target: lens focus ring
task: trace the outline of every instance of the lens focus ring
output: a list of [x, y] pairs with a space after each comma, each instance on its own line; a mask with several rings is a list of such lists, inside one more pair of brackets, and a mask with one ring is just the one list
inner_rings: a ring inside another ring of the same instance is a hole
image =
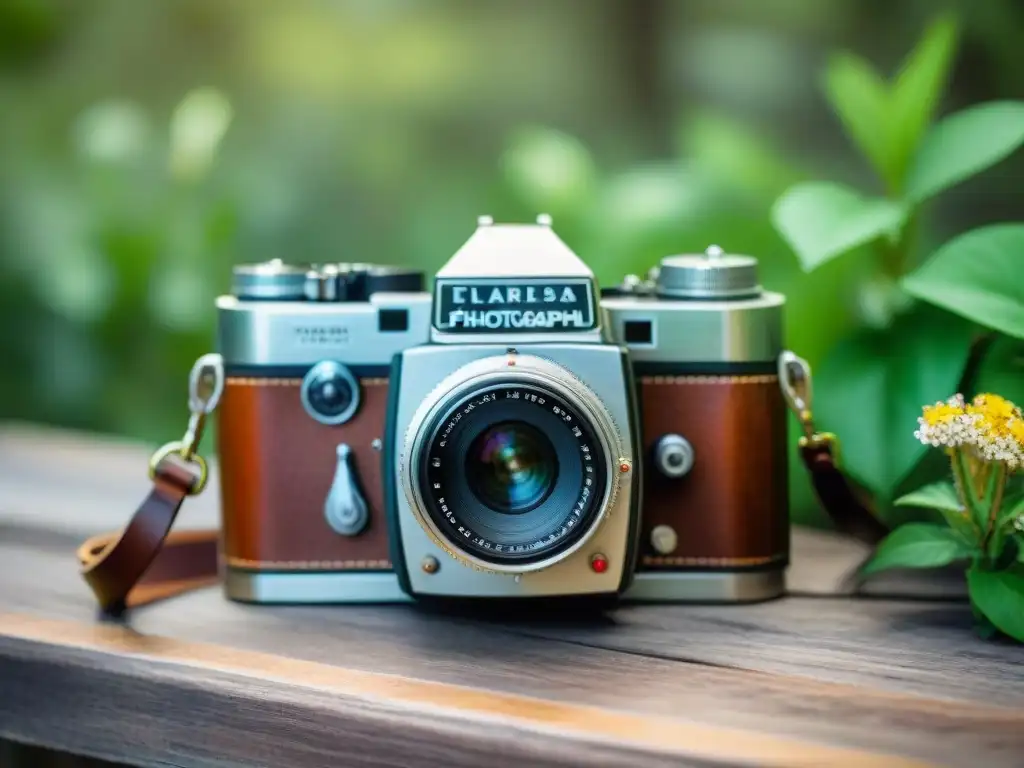
[[322, 361], [309, 370], [303, 380], [300, 392], [301, 401], [306, 412], [315, 420], [326, 425], [339, 425], [352, 418], [360, 404], [360, 392], [357, 380], [347, 367], [335, 361]]

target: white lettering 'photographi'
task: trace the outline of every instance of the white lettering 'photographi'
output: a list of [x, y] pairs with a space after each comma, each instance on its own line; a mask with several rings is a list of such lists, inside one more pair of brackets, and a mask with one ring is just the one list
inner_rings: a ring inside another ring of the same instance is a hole
[[450, 327], [477, 328], [587, 328], [587, 321], [582, 310], [542, 310], [538, 311], [526, 310], [459, 310], [450, 311], [448, 320]]
[[577, 302], [578, 298], [572, 286], [563, 286], [559, 288], [548, 286], [534, 286], [494, 286], [489, 289], [472, 286], [454, 286], [452, 290], [453, 304], [460, 305], [468, 304], [473, 305], [516, 304], [523, 303], [530, 304], [543, 303], [547, 304], [560, 303], [572, 304]]

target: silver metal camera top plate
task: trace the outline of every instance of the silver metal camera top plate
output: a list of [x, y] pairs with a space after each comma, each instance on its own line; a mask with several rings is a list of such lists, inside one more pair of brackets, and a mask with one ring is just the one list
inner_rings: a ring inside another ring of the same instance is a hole
[[[774, 362], [783, 349], [783, 314], [785, 298], [781, 293], [765, 292], [755, 298], [735, 300], [694, 300], [674, 299], [641, 294], [603, 297], [601, 303], [608, 319], [610, 333], [617, 342], [627, 347], [633, 362], [709, 363]], [[649, 336], [643, 341], [628, 340], [627, 323], [648, 324]]]
[[[226, 365], [267, 366], [310, 365], [325, 359], [337, 360], [348, 365], [389, 365], [395, 354], [409, 347], [428, 342], [432, 296], [427, 292], [407, 293], [374, 293], [367, 302], [257, 301], [245, 301], [229, 295], [219, 297], [216, 302], [218, 314], [218, 347]], [[405, 330], [379, 331], [379, 314], [381, 310], [407, 310]]]

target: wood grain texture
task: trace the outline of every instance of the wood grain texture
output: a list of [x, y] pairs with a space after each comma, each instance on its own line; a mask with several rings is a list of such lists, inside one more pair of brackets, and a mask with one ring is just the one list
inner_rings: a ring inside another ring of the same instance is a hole
[[[631, 606], [592, 620], [441, 615], [415, 606], [323, 608], [249, 606], [226, 601], [217, 589], [208, 589], [138, 610], [123, 626], [98, 623], [89, 592], [77, 574], [73, 548], [86, 536], [120, 524], [146, 487], [144, 448], [44, 433], [0, 431], [0, 737], [136, 764], [228, 765], [479, 765], [499, 754], [533, 765], [842, 765], [897, 765], [902, 758], [940, 765], [1019, 765], [1024, 743], [1024, 676], [1020, 646], [981, 641], [972, 634], [969, 607], [932, 581], [892, 581], [885, 592], [929, 599], [857, 599], [829, 594], [820, 586], [862, 555], [829, 534], [797, 532], [795, 570], [803, 570], [807, 594], [752, 606]], [[215, 497], [208, 492], [185, 508], [186, 528], [215, 524]]]
[[[140, 715], [170, 719], [178, 705], [175, 697], [189, 695], [185, 746], [202, 738], [203, 726], [195, 721], [208, 708], [210, 730], [225, 731], [224, 717], [238, 718], [218, 752], [236, 752], [239, 760], [252, 759], [252, 733], [273, 730], [273, 709], [299, 707], [288, 723], [306, 730], [315, 710], [330, 718], [325, 747], [334, 742], [336, 750], [353, 740], [370, 738], [384, 720], [388, 740], [377, 739], [370, 761], [400, 766], [423, 760], [421, 748], [435, 731], [447, 731], [452, 747], [430, 764], [468, 766], [481, 764], [489, 749], [498, 749], [504, 756], [543, 765], [589, 764], [616, 765], [640, 760], [640, 764], [735, 764], [755, 761], [761, 765], [916, 766], [922, 762], [758, 733], [690, 723], [681, 719], [631, 713], [370, 672], [213, 645], [141, 635], [125, 627], [83, 625], [0, 615], [0, 659], [6, 659], [2, 677], [21, 683], [0, 708], [40, 713], [50, 702], [38, 683], [57, 673], [71, 700], [80, 702], [94, 729], [133, 729]], [[266, 745], [271, 750], [291, 749], [273, 764], [314, 764], [309, 741], [301, 734]], [[229, 714], [228, 692], [234, 693], [248, 688], [247, 705]], [[112, 700], [129, 713], [113, 719], [106, 712]], [[46, 658], [59, 649], [60, 670]], [[155, 678], [159, 691], [142, 689]], [[254, 701], [272, 711], [251, 710]], [[126, 687], [128, 676], [137, 681]]]

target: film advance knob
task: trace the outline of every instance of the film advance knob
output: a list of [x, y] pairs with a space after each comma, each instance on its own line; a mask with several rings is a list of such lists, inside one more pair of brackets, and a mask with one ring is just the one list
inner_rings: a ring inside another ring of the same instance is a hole
[[232, 292], [241, 300], [268, 300], [289, 301], [304, 300], [306, 296], [306, 285], [308, 266], [286, 264], [279, 259], [275, 259], [262, 263], [237, 265], [233, 269]]
[[656, 269], [657, 293], [670, 298], [697, 299], [710, 300], [748, 298], [760, 295], [762, 291], [759, 281], [756, 259], [750, 256], [727, 254], [718, 246], [712, 245], [707, 248], [704, 254], [677, 255], [665, 257]]
[[336, 448], [337, 466], [333, 482], [325, 504], [325, 517], [330, 527], [337, 533], [343, 536], [355, 536], [362, 532], [369, 520], [369, 514], [367, 504], [358, 484], [356, 471], [353, 463], [351, 447], [342, 442]]
[[684, 438], [677, 434], [669, 434], [661, 437], [655, 446], [654, 457], [656, 467], [664, 476], [675, 479], [685, 476], [692, 469], [695, 459], [695, 453], [691, 444]]

